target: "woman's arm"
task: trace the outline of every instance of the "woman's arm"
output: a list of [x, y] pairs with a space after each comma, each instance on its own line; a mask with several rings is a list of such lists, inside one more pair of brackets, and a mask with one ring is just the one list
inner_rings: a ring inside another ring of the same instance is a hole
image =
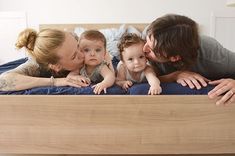
[[27, 89], [36, 87], [45, 86], [52, 86], [54, 82], [54, 80], [50, 78], [45, 78], [33, 77], [20, 74], [12, 72], [7, 72], [9, 73], [4, 73], [1, 75], [0, 76], [0, 90], [3, 91], [15, 91]]
[[15, 91], [20, 90], [27, 89], [40, 86], [51, 85], [51, 82], [50, 78], [44, 79], [46, 78], [39, 78], [40, 72], [38, 64], [37, 64], [30, 60], [27, 61], [16, 68], [1, 74], [0, 77], [0, 90], [3, 91]]
[[31, 61], [27, 61], [27, 62], [21, 65], [14, 69], [1, 74], [0, 77], [0, 90], [3, 91], [15, 91], [33, 88], [35, 87], [50, 86], [70, 86], [77, 87], [86, 86], [88, 85], [83, 83], [79, 81], [78, 82], [77, 76], [72, 76], [64, 78], [45, 78], [39, 77], [40, 75], [40, 70], [39, 65]]

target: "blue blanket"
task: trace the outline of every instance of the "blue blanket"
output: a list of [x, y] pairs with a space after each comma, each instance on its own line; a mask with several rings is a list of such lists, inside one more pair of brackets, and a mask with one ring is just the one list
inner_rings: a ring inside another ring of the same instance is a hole
[[[38, 87], [30, 89], [18, 91], [0, 91], [0, 94], [11, 94], [20, 95], [18, 94], [35, 95], [93, 95], [93, 89], [90, 87], [92, 86], [80, 88], [66, 86], [62, 87], [53, 87], [47, 86], [49, 87]], [[162, 93], [160, 94], [167, 95], [197, 95], [206, 94], [214, 87], [212, 86], [205, 87], [199, 90], [195, 89], [191, 89], [188, 87], [184, 87], [179, 84], [175, 83], [162, 83], [161, 85], [162, 89]], [[126, 91], [124, 90], [120, 87], [115, 85], [107, 89], [107, 93], [106, 94], [102, 93], [102, 95], [133, 95], [147, 95], [149, 88], [149, 84], [145, 83], [141, 84], [134, 84], [130, 89]], [[7, 63], [0, 66], [0, 74], [4, 72], [14, 68], [27, 61], [27, 58], [23, 58], [18, 60]], [[118, 60], [114, 58], [113, 63], [114, 67], [116, 67]]]

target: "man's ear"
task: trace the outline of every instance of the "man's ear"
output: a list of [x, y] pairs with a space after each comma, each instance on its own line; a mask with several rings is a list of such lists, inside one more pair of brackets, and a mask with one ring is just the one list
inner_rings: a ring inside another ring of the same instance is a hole
[[181, 56], [177, 55], [176, 56], [172, 56], [168, 59], [172, 62], [177, 62], [177, 61], [181, 60]]
[[49, 68], [56, 72], [59, 72], [62, 68], [63, 67], [59, 64], [49, 64]]

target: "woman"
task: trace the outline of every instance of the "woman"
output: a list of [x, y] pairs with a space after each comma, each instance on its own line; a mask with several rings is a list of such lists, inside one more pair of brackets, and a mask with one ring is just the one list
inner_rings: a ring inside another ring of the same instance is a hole
[[12, 70], [11, 70], [0, 75], [0, 91], [15, 91], [33, 88], [43, 86], [66, 86], [81, 87], [85, 87], [89, 85], [84, 77], [76, 75], [69, 74], [70, 71], [74, 71], [83, 66], [84, 57], [82, 53], [78, 50], [78, 43], [74, 36], [70, 33], [58, 30], [52, 29], [45, 29], [37, 33], [34, 29], [27, 29], [20, 33], [17, 41], [16, 46], [18, 49], [25, 48], [30, 56], [31, 56], [29, 60], [25, 63]]
[[194, 88], [201, 89], [201, 87], [206, 87], [208, 83], [214, 85], [218, 85], [208, 93], [209, 97], [213, 99], [223, 94], [223, 96], [217, 100], [216, 105], [230, 103], [235, 101], [235, 60], [235, 53], [224, 48], [215, 40], [206, 36], [199, 36], [197, 23], [191, 19], [185, 16], [170, 14], [156, 19], [156, 20], [151, 23], [147, 31], [146, 43], [143, 49], [149, 59], [158, 72], [162, 75], [158, 78], [164, 82], [177, 82], [184, 86], [188, 86], [192, 89]]

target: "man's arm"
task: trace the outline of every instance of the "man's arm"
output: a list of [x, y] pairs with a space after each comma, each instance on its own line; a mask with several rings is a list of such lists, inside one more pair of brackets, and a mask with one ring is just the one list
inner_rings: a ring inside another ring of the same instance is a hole
[[214, 89], [211, 90], [208, 94], [209, 98], [214, 99], [216, 99], [216, 105], [226, 105], [234, 102], [235, 100], [235, 80], [233, 79], [227, 78], [229, 79], [222, 79], [209, 82], [212, 85], [216, 85]]
[[204, 77], [197, 73], [189, 71], [178, 71], [165, 75], [159, 76], [160, 81], [163, 82], [176, 82], [182, 85], [183, 86], [188, 86], [192, 89], [194, 89], [196, 87], [197, 89], [201, 89], [202, 86], [205, 87], [207, 86], [207, 82], [211, 81], [210, 80]]

